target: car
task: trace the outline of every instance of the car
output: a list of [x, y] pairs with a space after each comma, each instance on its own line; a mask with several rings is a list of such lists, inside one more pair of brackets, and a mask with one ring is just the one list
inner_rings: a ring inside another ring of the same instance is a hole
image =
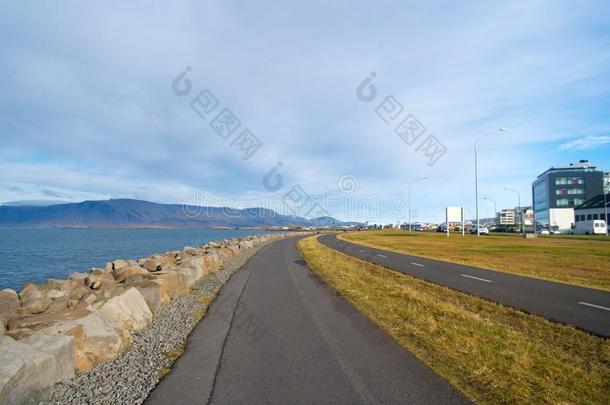
[[[479, 234], [482, 235], [489, 235], [489, 229], [484, 226], [480, 226], [479, 229]], [[477, 227], [475, 224], [470, 230], [471, 234], [477, 234]]]
[[542, 229], [540, 232], [541, 235], [549, 235], [550, 233], [548, 229]]

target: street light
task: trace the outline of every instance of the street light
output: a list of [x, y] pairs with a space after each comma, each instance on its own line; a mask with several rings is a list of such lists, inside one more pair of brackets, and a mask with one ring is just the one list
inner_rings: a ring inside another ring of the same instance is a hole
[[409, 182], [408, 193], [408, 202], [409, 210], [408, 214], [409, 226], [409, 232], [411, 232], [411, 185], [415, 182], [422, 180], [427, 180], [430, 178], [426, 177], [421, 177], [412, 180]]
[[491, 131], [479, 136], [475, 141], [474, 148], [475, 172], [475, 198], [476, 212], [477, 232], [477, 236], [480, 236], [479, 223], [479, 217], [478, 184], [478, 167], [477, 146], [479, 141], [484, 137], [488, 135], [492, 134], [496, 132], [502, 132], [509, 131], [505, 128], [500, 128], [496, 131]]
[[518, 202], [519, 218], [520, 223], [521, 233], [524, 234], [523, 218], [520, 195], [519, 191], [509, 188], [504, 188], [504, 190], [509, 191], [515, 192], [517, 194], [518, 198]]
[[606, 197], [606, 190], [602, 190], [602, 193], [604, 193], [604, 207], [605, 215], [604, 215], [606, 222], [606, 236], [610, 236], [610, 230], [608, 230], [608, 197]]
[[483, 199], [488, 200], [493, 202], [494, 206], [494, 223], [498, 224], [497, 223], [496, 219], [497, 213], [497, 207], [496, 200], [487, 197], [483, 197]]

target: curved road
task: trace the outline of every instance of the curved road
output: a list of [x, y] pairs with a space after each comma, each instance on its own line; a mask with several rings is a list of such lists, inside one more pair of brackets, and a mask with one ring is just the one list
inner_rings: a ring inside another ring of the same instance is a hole
[[341, 404], [374, 403], [459, 404], [468, 403], [467, 399], [420, 361], [404, 349], [314, 275], [298, 255], [295, 238], [277, 241], [263, 248], [238, 272], [234, 274], [211, 306], [205, 318], [198, 324], [189, 338], [186, 351], [147, 399], [148, 404], [178, 403], [183, 404], [308, 403], [315, 404], [326, 403]]
[[610, 337], [610, 292], [548, 281], [429, 259], [364, 246], [337, 239], [335, 235], [324, 235], [318, 239], [326, 246], [348, 255], [369, 261], [406, 274], [463, 292], [481, 297], [562, 323], [567, 324], [603, 337]]

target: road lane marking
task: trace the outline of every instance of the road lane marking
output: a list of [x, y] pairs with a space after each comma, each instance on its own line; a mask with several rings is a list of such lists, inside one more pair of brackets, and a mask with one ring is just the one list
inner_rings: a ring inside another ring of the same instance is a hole
[[387, 258], [387, 256], [381, 254], [377, 254], [377, 256], [384, 258]]
[[413, 265], [421, 267], [425, 267], [425, 265], [418, 263], [412, 262], [411, 265]]
[[365, 253], [365, 250], [359, 250], [360, 252]]
[[578, 302], [578, 304], [591, 307], [608, 311], [610, 311], [610, 308], [598, 305], [585, 302]]
[[486, 279], [473, 276], [464, 274], [461, 274], [461, 276], [477, 280], [489, 283], [491, 283], [494, 281]]

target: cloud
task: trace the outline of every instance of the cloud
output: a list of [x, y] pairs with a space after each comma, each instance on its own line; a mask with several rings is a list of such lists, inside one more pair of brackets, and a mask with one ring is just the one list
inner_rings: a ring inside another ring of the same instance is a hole
[[[311, 195], [336, 191], [338, 181], [346, 172], [358, 178], [358, 193], [377, 200], [391, 201], [415, 177], [429, 176], [431, 181], [417, 185], [412, 196], [420, 218], [441, 219], [444, 205], [474, 206], [472, 147], [476, 136], [496, 127], [510, 127], [510, 133], [485, 139], [480, 146], [480, 190], [498, 201], [498, 206], [515, 204], [502, 187], [516, 187], [526, 196], [536, 175], [563, 158], [546, 145], [564, 141], [573, 134], [610, 133], [607, 99], [610, 92], [610, 54], [608, 50], [610, 7], [606, 1], [591, 1], [586, 8], [552, 0], [539, 2], [521, 1], [494, 4], [484, 1], [435, 5], [389, 2], [370, 8], [363, 3], [315, 1], [289, 4], [182, 1], [156, 5], [126, 4], [111, 9], [101, 4], [8, 3], [2, 6], [3, 23], [0, 27], [0, 83], [0, 182], [23, 189], [19, 199], [41, 197], [41, 191], [32, 184], [77, 198], [129, 197], [179, 203], [195, 189], [248, 204], [254, 197], [278, 200], [295, 184]], [[374, 112], [379, 100], [366, 105], [355, 97], [356, 86], [373, 70], [380, 98], [392, 94], [447, 146], [447, 153], [434, 167], [428, 166], [422, 153], [402, 141]], [[188, 106], [194, 94], [206, 88], [264, 143], [262, 149], [247, 161]], [[261, 178], [280, 161], [286, 187], [275, 194], [265, 192]], [[170, 82], [188, 65], [194, 93], [182, 98], [171, 93]], [[377, 215], [393, 220], [400, 213], [390, 208]], [[378, 219], [361, 214], [351, 212], [342, 219]], [[17, 190], [0, 190], [0, 198], [13, 199]]]
[[596, 136], [588, 136], [570, 141], [562, 144], [559, 146], [559, 150], [565, 151], [578, 150], [586, 150], [597, 149], [605, 146], [610, 144], [610, 135], [598, 135]]

